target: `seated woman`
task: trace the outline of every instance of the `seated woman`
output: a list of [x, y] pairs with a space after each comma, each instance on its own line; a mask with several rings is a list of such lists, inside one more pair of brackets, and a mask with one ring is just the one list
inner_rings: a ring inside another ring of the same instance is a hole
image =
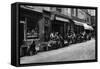
[[28, 52], [30, 56], [37, 54], [36, 53], [36, 48], [35, 50], [36, 44], [35, 46], [35, 41], [33, 41], [32, 44], [31, 44]]

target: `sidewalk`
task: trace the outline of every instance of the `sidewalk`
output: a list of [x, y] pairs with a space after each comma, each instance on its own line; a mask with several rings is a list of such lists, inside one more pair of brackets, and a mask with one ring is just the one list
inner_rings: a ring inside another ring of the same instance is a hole
[[92, 40], [81, 43], [73, 44], [68, 47], [66, 47], [54, 50], [51, 51], [41, 52], [36, 55], [32, 56], [26, 56], [21, 58], [21, 63], [35, 63], [46, 62], [50, 62], [63, 61], [67, 61], [82, 60], [86, 60], [95, 59], [95, 41], [93, 38]]

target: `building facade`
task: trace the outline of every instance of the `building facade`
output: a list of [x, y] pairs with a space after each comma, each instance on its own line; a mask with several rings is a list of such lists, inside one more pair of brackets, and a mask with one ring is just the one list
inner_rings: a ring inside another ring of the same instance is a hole
[[[36, 19], [34, 16], [34, 14], [35, 13], [29, 14], [30, 13], [24, 14], [23, 15], [27, 15], [24, 17], [26, 17], [26, 20], [29, 20], [27, 19], [30, 18], [29, 22], [37, 22], [35, 23], [39, 24], [39, 28], [42, 28], [37, 31], [39, 31], [39, 35], [37, 35], [41, 38], [40, 39], [44, 41], [44, 36], [46, 36], [47, 39], [50, 37], [45, 35], [48, 35], [49, 35], [51, 31], [52, 32], [53, 32], [52, 28], [53, 30], [53, 25], [50, 24], [55, 23], [56, 25], [57, 26], [58, 26], [58, 22], [61, 26], [63, 27], [59, 29], [59, 27], [58, 29], [62, 32], [59, 33], [61, 33], [65, 32], [66, 34], [66, 30], [65, 30], [67, 26], [66, 27], [66, 22], [68, 22], [68, 19], [67, 21], [66, 17], [76, 21], [86, 23], [90, 25], [91, 25], [91, 16], [88, 12], [88, 9], [84, 9], [74, 8], [67, 8], [53, 7], [47, 7], [33, 6], [26, 6], [22, 5], [21, 8], [23, 8], [29, 11], [34, 12], [39, 12], [35, 14], [35, 15], [35, 16], [39, 18], [40, 19]], [[24, 30], [24, 41], [26, 37], [25, 38], [26, 34]], [[30, 25], [32, 25], [32, 23], [29, 24], [28, 22], [27, 26]], [[40, 13], [42, 15], [37, 15], [36, 14]], [[28, 15], [31, 15], [30, 17], [27, 16]], [[62, 25], [59, 23], [63, 23], [63, 25]], [[69, 25], [68, 27], [70, 28]], [[58, 27], [55, 28], [56, 29]], [[31, 28], [30, 30], [32, 30]], [[54, 30], [56, 31], [58, 30], [56, 30]]]

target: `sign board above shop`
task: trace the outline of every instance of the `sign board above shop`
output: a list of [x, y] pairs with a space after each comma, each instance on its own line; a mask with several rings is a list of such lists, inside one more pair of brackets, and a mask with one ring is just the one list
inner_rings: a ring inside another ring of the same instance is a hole
[[69, 20], [64, 18], [58, 17], [56, 17], [56, 21], [57, 20], [65, 22], [69, 22]]

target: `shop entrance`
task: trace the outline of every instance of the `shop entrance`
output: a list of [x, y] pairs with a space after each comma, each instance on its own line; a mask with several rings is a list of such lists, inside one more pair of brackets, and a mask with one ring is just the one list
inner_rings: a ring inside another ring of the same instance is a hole
[[56, 22], [52, 23], [52, 32], [57, 32], [63, 36], [64, 36], [64, 22], [58, 21], [54, 21]]

